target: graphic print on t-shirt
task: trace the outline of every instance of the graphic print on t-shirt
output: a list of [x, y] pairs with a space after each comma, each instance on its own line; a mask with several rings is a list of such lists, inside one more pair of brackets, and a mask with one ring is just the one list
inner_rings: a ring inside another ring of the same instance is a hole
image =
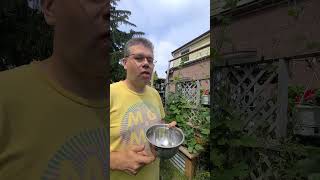
[[152, 104], [145, 101], [140, 103], [139, 103], [129, 107], [122, 120], [120, 132], [121, 140], [122, 145], [136, 144], [141, 145], [139, 144], [144, 144], [146, 141], [145, 132], [148, 127], [154, 124], [160, 123], [160, 113], [159, 108], [157, 108], [153, 105]]
[[107, 135], [109, 131], [105, 128], [98, 129], [84, 132], [78, 135], [73, 137], [62, 146], [52, 158], [49, 162], [47, 169], [41, 179], [44, 180], [66, 180], [64, 179], [73, 180], [94, 180], [107, 179], [107, 167], [108, 163], [106, 155], [107, 153]]

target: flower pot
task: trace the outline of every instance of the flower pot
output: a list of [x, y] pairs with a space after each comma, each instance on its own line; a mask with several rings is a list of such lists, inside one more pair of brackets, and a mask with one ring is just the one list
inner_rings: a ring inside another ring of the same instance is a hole
[[205, 105], [209, 105], [210, 103], [210, 96], [208, 95], [202, 95], [201, 100], [201, 104]]
[[319, 134], [320, 126], [320, 106], [299, 105], [298, 105], [296, 107], [297, 113], [296, 111], [296, 116], [297, 122], [294, 131], [295, 134], [305, 136], [315, 136], [320, 137], [320, 132]]

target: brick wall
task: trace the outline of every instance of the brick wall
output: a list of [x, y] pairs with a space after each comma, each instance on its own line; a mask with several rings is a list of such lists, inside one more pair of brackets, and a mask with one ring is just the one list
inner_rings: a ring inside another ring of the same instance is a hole
[[[208, 79], [207, 81], [203, 80], [202, 82], [201, 80], [201, 86], [206, 89], [209, 88], [210, 85], [208, 81], [209, 81], [210, 75], [210, 59], [208, 58], [203, 61], [190, 65], [180, 68], [182, 69], [177, 69], [171, 74], [169, 78], [170, 80], [177, 76], [181, 77], [182, 78], [188, 78], [191, 80]], [[170, 86], [170, 91], [172, 91], [174, 90], [173, 86]]]

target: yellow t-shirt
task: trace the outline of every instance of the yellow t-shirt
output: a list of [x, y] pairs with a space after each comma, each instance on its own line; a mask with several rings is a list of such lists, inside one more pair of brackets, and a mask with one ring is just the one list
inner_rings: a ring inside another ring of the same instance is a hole
[[57, 180], [68, 179], [77, 180], [84, 179], [89, 180], [96, 179], [103, 180], [107, 179], [107, 173], [106, 168], [109, 163], [106, 156], [107, 152], [108, 144], [107, 136], [109, 132], [106, 128], [107, 123], [106, 120], [108, 101], [100, 102], [91, 102], [76, 96], [60, 87], [58, 84], [51, 81], [43, 74], [39, 70], [35, 63], [31, 63], [8, 71], [0, 72], [0, 180]]
[[[147, 85], [144, 93], [140, 94], [129, 89], [123, 81], [111, 84], [110, 89], [110, 151], [118, 151], [132, 144], [137, 144], [139, 145], [144, 144], [148, 145], [145, 135], [145, 131], [147, 127], [153, 124], [161, 123], [161, 119], [163, 119], [165, 114], [160, 96], [156, 90], [148, 86]], [[150, 164], [143, 167], [136, 176], [132, 176], [120, 171], [111, 171], [110, 174], [111, 180], [159, 180], [159, 159]]]

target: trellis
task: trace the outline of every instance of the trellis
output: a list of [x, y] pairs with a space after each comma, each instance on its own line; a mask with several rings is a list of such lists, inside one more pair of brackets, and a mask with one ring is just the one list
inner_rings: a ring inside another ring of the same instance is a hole
[[[186, 116], [185, 120], [187, 123], [194, 124], [194, 122], [198, 117], [198, 109], [201, 104], [201, 96], [200, 92], [201, 88], [201, 80], [181, 80], [183, 81], [175, 82], [175, 92], [173, 93], [178, 93], [182, 95], [183, 97], [189, 101], [191, 107], [187, 107], [189, 112]], [[181, 150], [175, 155], [175, 156], [170, 159], [171, 163], [182, 173], [186, 175], [191, 179], [194, 174], [196, 159], [197, 155], [190, 155], [185, 149], [183, 153]], [[181, 146], [180, 149], [183, 149]], [[168, 94], [167, 91], [166, 94]]]
[[176, 83], [176, 87], [175, 89], [176, 93], [180, 93], [187, 99], [188, 99], [191, 104], [198, 106], [200, 103], [200, 81], [198, 80], [194, 81], [184, 81], [178, 82]]
[[265, 144], [260, 144], [260, 146], [270, 152], [267, 156], [252, 157], [253, 167], [254, 167], [250, 173], [250, 179], [254, 180], [261, 179], [278, 179], [277, 174], [272, 171], [272, 165], [270, 161], [277, 153], [280, 149], [278, 147], [280, 138], [287, 136], [287, 127], [288, 119], [287, 115], [288, 111], [288, 97], [289, 69], [288, 71], [289, 60], [300, 60], [304, 61], [319, 55], [311, 54], [298, 56], [284, 59], [276, 59], [261, 61], [244, 60], [240, 61], [236, 59], [234, 61], [230, 60], [224, 64], [214, 66], [213, 83], [214, 91], [219, 90], [222, 86], [227, 85], [229, 86], [229, 90], [226, 94], [231, 100], [240, 114], [240, 117], [244, 119], [243, 129], [250, 134], [255, 134], [258, 138], [262, 138], [268, 142]]
[[196, 80], [192, 81], [188, 80], [190, 81], [181, 81], [176, 83], [175, 93], [179, 93], [182, 94], [183, 97], [189, 101], [190, 105], [190, 107], [188, 107], [188, 112], [189, 112], [186, 116], [186, 117], [185, 121], [189, 123], [190, 124], [195, 124], [195, 120], [198, 118], [199, 110], [199, 106], [201, 106], [201, 93], [200, 95], [201, 87], [201, 80]]
[[[243, 129], [250, 134], [255, 134], [271, 141], [285, 135], [286, 129], [282, 127], [286, 125], [287, 120], [286, 113], [280, 117], [282, 107], [283, 108], [287, 108], [287, 101], [283, 99], [287, 97], [287, 88], [283, 87], [287, 85], [288, 77], [282, 73], [286, 71], [283, 60], [278, 61], [274, 61], [259, 63], [258, 62], [216, 67], [214, 73], [214, 86], [215, 90], [219, 90], [220, 86], [228, 84], [229, 88], [229, 92], [226, 92], [226, 96], [231, 97], [232, 104], [235, 104], [235, 109], [240, 113], [240, 117], [244, 119]], [[250, 179], [254, 180], [263, 179], [268, 179], [275, 176], [272, 171], [271, 163], [269, 162], [268, 157], [261, 158], [251, 160], [257, 163], [250, 173]], [[284, 95], [282, 98], [279, 94]]]
[[284, 60], [279, 61], [273, 61], [261, 63], [249, 63], [231, 66], [227, 66], [216, 68], [215, 75], [215, 87], [219, 89], [219, 82], [224, 81], [224, 83], [228, 83], [230, 87], [230, 91], [228, 93], [236, 107], [238, 111], [245, 120], [243, 127], [245, 130], [249, 131], [249, 134], [260, 132], [262, 126], [269, 128], [264, 132], [268, 135], [271, 140], [286, 135], [286, 129], [281, 127], [286, 126], [287, 118], [286, 113], [281, 115], [280, 111], [287, 108], [287, 95], [288, 75], [282, 73], [287, 71], [284, 65]]

